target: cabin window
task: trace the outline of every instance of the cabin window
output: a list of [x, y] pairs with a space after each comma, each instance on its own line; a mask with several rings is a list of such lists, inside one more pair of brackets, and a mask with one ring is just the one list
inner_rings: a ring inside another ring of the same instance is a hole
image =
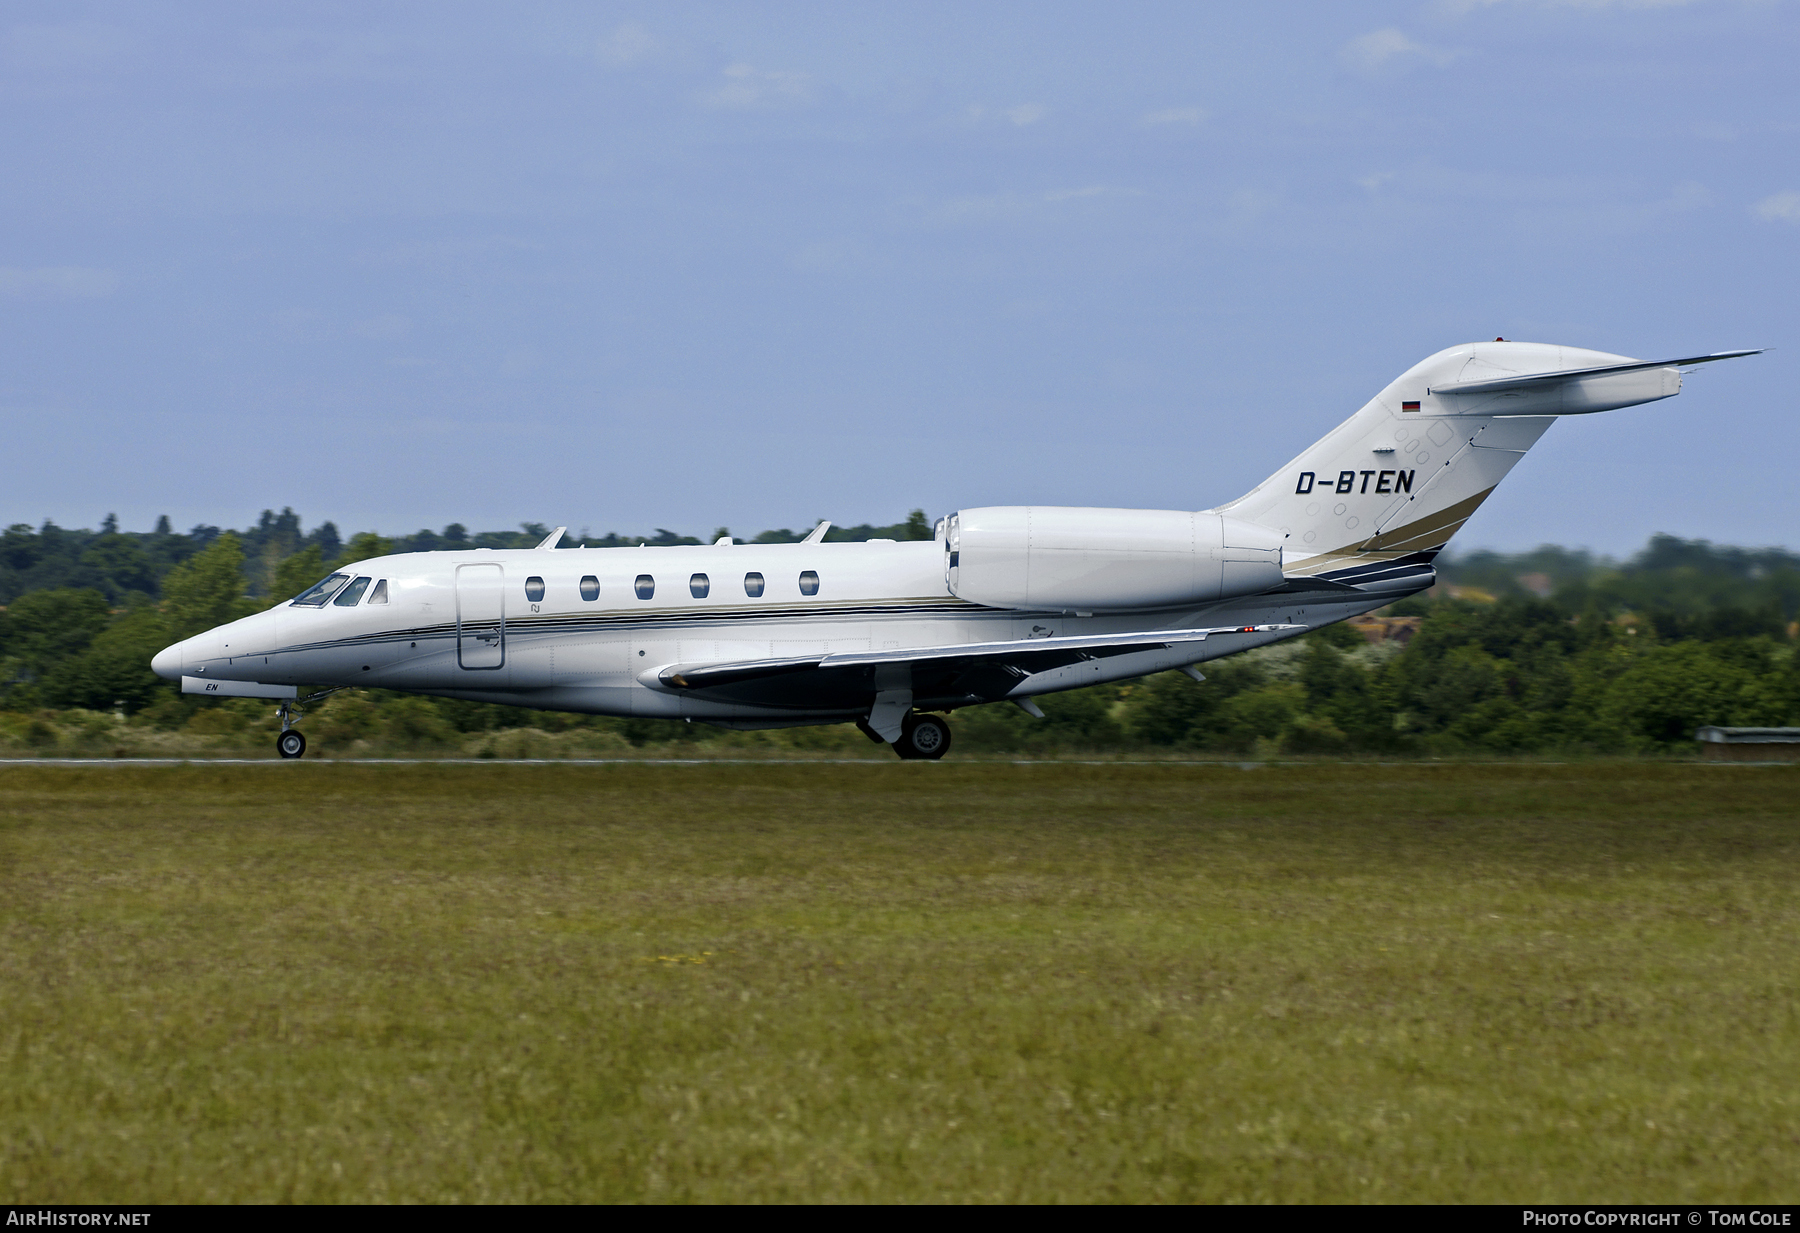
[[799, 588], [801, 593], [806, 596], [815, 596], [819, 593], [820, 582], [818, 574], [814, 571], [808, 570], [801, 573], [799, 577]]
[[600, 583], [596, 576], [583, 576], [580, 581], [580, 595], [583, 600], [591, 602], [598, 599], [600, 592]]
[[363, 576], [357, 578], [337, 596], [333, 602], [335, 606], [343, 606], [348, 607], [355, 606], [361, 599], [364, 592], [368, 587], [371, 581], [369, 577]]
[[348, 575], [339, 573], [331, 575], [299, 595], [292, 602], [292, 606], [323, 607], [330, 599], [349, 579]]
[[747, 596], [755, 598], [763, 595], [765, 587], [764, 576], [759, 572], [750, 572], [745, 575], [744, 582], [744, 589]]
[[545, 590], [545, 583], [543, 578], [538, 576], [531, 576], [526, 579], [525, 590], [526, 598], [531, 602], [540, 602], [544, 598]]
[[388, 582], [385, 578], [377, 581], [367, 600], [368, 604], [372, 605], [388, 603]]
[[637, 575], [634, 585], [635, 592], [638, 598], [646, 601], [653, 598], [655, 591], [655, 581], [652, 575]]
[[697, 599], [704, 599], [709, 595], [710, 585], [708, 576], [702, 572], [691, 575], [690, 582], [690, 591], [692, 596]]

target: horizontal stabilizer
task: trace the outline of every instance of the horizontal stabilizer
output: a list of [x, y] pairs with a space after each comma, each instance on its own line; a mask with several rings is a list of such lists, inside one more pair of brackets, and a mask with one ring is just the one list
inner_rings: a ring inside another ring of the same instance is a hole
[[1489, 380], [1430, 386], [1427, 391], [1431, 395], [1500, 393], [1589, 377], [1610, 375], [1662, 368], [1678, 367], [1759, 354], [1768, 349], [1758, 349], [1730, 351], [1694, 357], [1639, 362], [1546, 372]]
[[901, 665], [927, 665], [949, 661], [985, 661], [1005, 663], [1050, 656], [1061, 659], [1107, 656], [1200, 642], [1217, 635], [1281, 632], [1306, 628], [1300, 625], [1270, 624], [1199, 629], [1156, 631], [1081, 637], [1053, 637], [872, 652], [853, 652], [815, 656], [699, 665], [675, 665], [661, 670], [656, 677], [666, 687], [684, 690], [704, 689], [809, 670]]

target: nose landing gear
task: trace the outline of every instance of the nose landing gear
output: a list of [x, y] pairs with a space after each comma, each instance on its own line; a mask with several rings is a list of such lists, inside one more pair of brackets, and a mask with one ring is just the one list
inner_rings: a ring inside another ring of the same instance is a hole
[[316, 692], [296, 701], [283, 701], [276, 711], [281, 723], [281, 729], [276, 740], [276, 750], [282, 759], [296, 759], [303, 756], [307, 747], [306, 737], [293, 726], [304, 714], [303, 706], [323, 698], [345, 687], [340, 686]]
[[298, 759], [304, 754], [306, 746], [305, 736], [292, 726], [303, 713], [299, 706], [291, 702], [283, 701], [278, 708], [277, 713], [281, 721], [281, 729], [276, 740], [276, 748], [279, 756], [285, 759]]

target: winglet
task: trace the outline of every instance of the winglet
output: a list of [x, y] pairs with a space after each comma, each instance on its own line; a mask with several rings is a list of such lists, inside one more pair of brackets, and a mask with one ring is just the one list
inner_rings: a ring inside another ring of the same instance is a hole
[[536, 546], [536, 550], [544, 550], [553, 549], [563, 537], [567, 529], [565, 526], [558, 526]]
[[805, 537], [799, 542], [803, 544], [821, 543], [832, 524], [829, 520], [823, 520]]

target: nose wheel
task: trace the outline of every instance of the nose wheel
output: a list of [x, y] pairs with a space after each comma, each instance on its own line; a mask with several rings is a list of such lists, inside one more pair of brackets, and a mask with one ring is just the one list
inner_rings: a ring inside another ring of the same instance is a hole
[[304, 713], [301, 705], [337, 691], [333, 689], [311, 695], [296, 702], [283, 701], [277, 709], [277, 715], [280, 720], [281, 728], [276, 740], [276, 750], [282, 759], [296, 759], [303, 756], [307, 743], [304, 735], [293, 726]]
[[276, 740], [277, 753], [284, 759], [296, 759], [303, 756], [307, 745], [304, 735], [292, 726], [304, 715], [304, 707], [339, 691], [346, 686], [337, 686], [315, 692], [297, 700], [281, 702], [276, 712], [282, 726]]

